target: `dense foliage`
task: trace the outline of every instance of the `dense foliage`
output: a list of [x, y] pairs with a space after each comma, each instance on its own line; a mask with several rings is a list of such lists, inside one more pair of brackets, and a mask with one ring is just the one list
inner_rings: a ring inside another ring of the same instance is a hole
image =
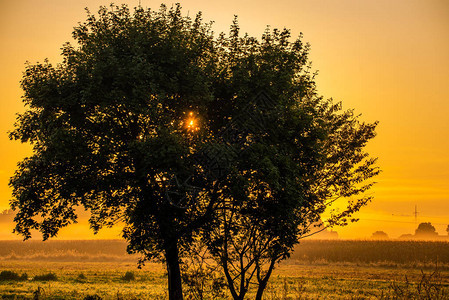
[[378, 173], [375, 160], [363, 151], [367, 142], [374, 137], [376, 124], [362, 123], [352, 111], [342, 111], [341, 104], [326, 100], [318, 95], [308, 61], [309, 47], [300, 40], [290, 41], [290, 30], [266, 30], [261, 40], [240, 34], [237, 20], [233, 23], [229, 36], [222, 34], [215, 38], [209, 24], [204, 24], [199, 13], [194, 20], [181, 15], [180, 5], [167, 10], [164, 5], [159, 12], [138, 8], [131, 14], [126, 6], [99, 9], [98, 15], [89, 14], [86, 22], [75, 28], [73, 35], [77, 45], [65, 44], [62, 50], [63, 63], [55, 66], [48, 62], [27, 66], [22, 82], [26, 112], [20, 115], [10, 137], [33, 145], [33, 156], [22, 161], [10, 183], [13, 188], [12, 208], [17, 210], [15, 231], [29, 239], [32, 229], [40, 230], [45, 240], [57, 235], [59, 229], [76, 221], [75, 207], [81, 206], [91, 212], [90, 225], [95, 230], [121, 222], [125, 225], [122, 233], [129, 243], [128, 251], [142, 253], [142, 261], [161, 257], [167, 264], [170, 299], [182, 299], [180, 258], [195, 240], [205, 243], [211, 255], [220, 263], [233, 297], [243, 299], [254, 274], [259, 288], [257, 299], [261, 298], [275, 263], [287, 257], [300, 237], [304, 236], [327, 208], [340, 198], [351, 198], [341, 209], [332, 211], [326, 222], [331, 226], [348, 224], [353, 214], [370, 200], [362, 194], [373, 184], [367, 181]]
[[419, 223], [417, 230], [416, 228], [415, 232], [415, 236], [417, 237], [424, 236], [434, 237], [438, 236], [438, 233], [436, 231], [435, 227], [429, 222]]

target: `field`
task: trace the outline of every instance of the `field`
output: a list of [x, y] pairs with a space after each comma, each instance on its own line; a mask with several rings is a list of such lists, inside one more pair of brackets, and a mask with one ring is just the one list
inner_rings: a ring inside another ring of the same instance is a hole
[[[394, 295], [417, 295], [419, 286], [423, 294], [426, 287], [439, 292], [443, 299], [449, 299], [449, 243], [366, 241], [304, 241], [289, 260], [277, 266], [265, 295], [265, 299], [383, 299], [388, 294], [392, 300]], [[0, 299], [82, 299], [89, 295], [98, 295], [105, 299], [167, 299], [165, 270], [161, 264], [150, 263], [141, 269], [137, 269], [136, 258], [125, 254], [126, 243], [119, 241], [73, 241], [25, 242], [0, 242], [0, 271], [11, 271], [20, 275], [27, 273], [28, 280], [0, 280]], [[54, 274], [57, 280], [35, 280], [48, 273]], [[421, 298], [414, 299], [436, 299], [438, 298]]]

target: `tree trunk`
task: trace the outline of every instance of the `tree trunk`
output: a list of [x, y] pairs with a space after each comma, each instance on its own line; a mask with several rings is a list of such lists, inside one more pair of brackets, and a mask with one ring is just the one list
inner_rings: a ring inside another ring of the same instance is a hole
[[272, 259], [271, 261], [267, 272], [263, 279], [259, 281], [259, 284], [257, 292], [255, 299], [258, 300], [262, 300], [263, 292], [264, 292], [268, 282], [269, 278], [270, 277], [275, 265], [275, 259]]
[[178, 251], [177, 242], [175, 242], [170, 244], [165, 247], [165, 254], [168, 276], [169, 300], [183, 300], [182, 288], [181, 275], [180, 271]]
[[225, 256], [222, 260], [223, 272], [224, 270], [225, 275], [228, 285], [229, 290], [234, 300], [238, 300], [239, 299], [236, 291], [234, 286], [234, 282], [229, 272], [228, 266], [227, 263], [227, 254], [225, 254]]
[[262, 298], [263, 292], [264, 292], [267, 285], [267, 283], [268, 282], [264, 281], [260, 283], [259, 284], [257, 292], [255, 299], [257, 300], [261, 300]]

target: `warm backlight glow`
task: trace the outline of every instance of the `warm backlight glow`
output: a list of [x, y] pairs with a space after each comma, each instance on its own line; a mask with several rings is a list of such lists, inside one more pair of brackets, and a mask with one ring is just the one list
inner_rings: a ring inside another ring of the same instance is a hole
[[199, 125], [197, 120], [194, 116], [193, 112], [189, 112], [187, 121], [186, 122], [186, 129], [190, 131], [198, 131], [199, 129]]
[[[317, 77], [317, 93], [327, 98], [334, 97], [336, 102], [342, 101], [345, 109], [354, 108], [356, 114], [362, 113], [361, 120], [368, 122], [379, 121], [376, 137], [368, 143], [366, 151], [377, 158], [382, 172], [374, 181], [378, 182], [368, 193], [375, 198], [355, 216], [361, 220], [347, 226], [334, 228], [340, 238], [369, 238], [375, 231], [384, 231], [391, 239], [406, 234], [413, 234], [420, 222], [431, 222], [439, 234], [448, 237], [446, 229], [449, 223], [449, 138], [449, 88], [449, 55], [449, 0], [428, 0], [365, 1], [353, 0], [244, 1], [232, 0], [224, 1], [184, 0], [182, 13], [204, 11], [204, 21], [215, 21], [212, 31], [228, 33], [234, 14], [239, 16], [240, 33], [260, 38], [267, 24], [275, 28], [292, 28], [292, 41], [303, 31], [304, 41], [311, 44], [310, 59], [313, 63], [310, 72], [321, 71]], [[11, 232], [13, 227], [12, 216], [2, 218], [1, 211], [9, 208], [9, 200], [12, 196], [7, 182], [17, 168], [17, 163], [32, 154], [32, 146], [10, 141], [6, 133], [12, 130], [17, 114], [24, 112], [20, 83], [27, 59], [33, 64], [46, 58], [54, 64], [61, 62], [60, 49], [64, 42], [71, 41], [72, 28], [86, 19], [85, 6], [95, 13], [100, 5], [110, 2], [119, 4], [128, 2], [131, 10], [139, 1], [106, 1], [102, 0], [76, 1], [26, 1], [0, 0], [0, 93], [0, 239], [21, 238]], [[208, 115], [192, 104], [186, 104], [172, 119], [171, 128], [179, 129], [190, 139], [202, 132], [207, 133]], [[80, 215], [79, 224], [67, 227], [58, 238], [75, 239], [91, 238], [105, 237], [92, 234], [87, 223], [88, 215]], [[144, 0], [141, 6], [158, 10], [159, 1]], [[149, 99], [155, 104], [158, 96], [153, 92]], [[115, 238], [120, 236], [118, 231], [108, 236]], [[418, 212], [415, 216], [415, 204]]]

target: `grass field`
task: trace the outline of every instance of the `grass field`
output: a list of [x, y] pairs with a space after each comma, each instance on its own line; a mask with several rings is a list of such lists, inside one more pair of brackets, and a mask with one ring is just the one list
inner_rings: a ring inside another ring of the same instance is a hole
[[[0, 263], [0, 270], [11, 270], [21, 274], [25, 272], [30, 278], [47, 273], [54, 273], [57, 277], [57, 281], [0, 281], [0, 294], [3, 299], [33, 299], [34, 294], [39, 290], [40, 299], [82, 299], [88, 295], [96, 294], [105, 299], [166, 299], [166, 283], [165, 272], [162, 266], [158, 264], [150, 264], [139, 271], [133, 263], [85, 263], [53, 262], [5, 261]], [[415, 284], [421, 280], [421, 270], [406, 268], [383, 267], [333, 263], [315, 265], [305, 264], [284, 264], [279, 265], [272, 277], [270, 285], [266, 292], [265, 299], [380, 299], [381, 293], [390, 291], [393, 281], [404, 287], [405, 275], [410, 282]], [[449, 271], [440, 271], [442, 280], [443, 289], [449, 289]], [[135, 279], [131, 281], [123, 279], [125, 273], [130, 271], [134, 273]], [[432, 271], [425, 271], [427, 275]], [[252, 299], [250, 294], [247, 299]]]
[[[27, 273], [30, 279], [38, 275], [53, 273], [57, 276], [57, 281], [36, 281], [32, 280], [12, 282], [10, 281], [0, 281], [0, 295], [4, 298], [16, 299], [29, 298], [33, 298], [35, 292], [40, 290], [41, 297], [38, 299], [82, 299], [86, 296], [96, 294], [106, 299], [165, 299], [166, 282], [165, 273], [161, 265], [157, 264], [150, 264], [141, 270], [138, 270], [135, 263], [108, 263], [104, 262], [96, 263], [47, 262], [14, 261], [0, 262], [0, 270], [11, 270], [20, 274]], [[129, 281], [122, 279], [127, 271], [133, 272], [135, 276], [135, 280]]]
[[[166, 289], [166, 275], [162, 264], [150, 263], [141, 269], [137, 269], [136, 261], [129, 261], [129, 257], [123, 256], [123, 260], [119, 259], [120, 250], [117, 243], [113, 249], [107, 244], [97, 244], [97, 251], [92, 246], [88, 252], [79, 252], [81, 248], [76, 251], [67, 246], [79, 245], [79, 243], [53, 244], [46, 244], [45, 247], [53, 247], [54, 253], [47, 249], [47, 256], [42, 255], [42, 244], [37, 244], [33, 247], [23, 248], [21, 252], [10, 244], [6, 245], [12, 249], [16, 249], [12, 257], [4, 243], [0, 242], [0, 271], [12, 271], [20, 275], [27, 273], [28, 280], [18, 281], [0, 280], [0, 299], [32, 299], [39, 294], [38, 299], [82, 299], [89, 295], [97, 294], [104, 299], [167, 299]], [[335, 254], [349, 246], [345, 241], [328, 243], [316, 241], [304, 244], [303, 252], [297, 250], [291, 259], [277, 266], [265, 295], [265, 299], [410, 299], [412, 297], [382, 297], [382, 293], [392, 296], [399, 295], [399, 291], [415, 295], [419, 286], [439, 289], [441, 295], [440, 299], [449, 299], [449, 267], [442, 261], [438, 272], [439, 278], [432, 277], [428, 282], [423, 284], [423, 272], [428, 278], [435, 269], [435, 263], [425, 260], [416, 259], [414, 264], [401, 258], [401, 262], [395, 262], [393, 258], [398, 256], [386, 257], [378, 261], [364, 261], [359, 258], [352, 261], [341, 259], [335, 259]], [[424, 248], [446, 249], [444, 244], [408, 244], [409, 249], [415, 246], [415, 252], [424, 252]], [[324, 248], [334, 255], [322, 255], [313, 259], [304, 256], [306, 252], [315, 253]], [[33, 279], [51, 272], [56, 275], [57, 281], [41, 281]], [[355, 256], [356, 248], [373, 247], [365, 242], [351, 242]], [[126, 272], [132, 272], [133, 278], [125, 278]], [[102, 247], [112, 252], [108, 255], [101, 251]], [[444, 258], [445, 253], [435, 254]], [[423, 297], [414, 299], [436, 299]], [[252, 300], [252, 292], [247, 298]], [[400, 247], [394, 243], [391, 247]]]

